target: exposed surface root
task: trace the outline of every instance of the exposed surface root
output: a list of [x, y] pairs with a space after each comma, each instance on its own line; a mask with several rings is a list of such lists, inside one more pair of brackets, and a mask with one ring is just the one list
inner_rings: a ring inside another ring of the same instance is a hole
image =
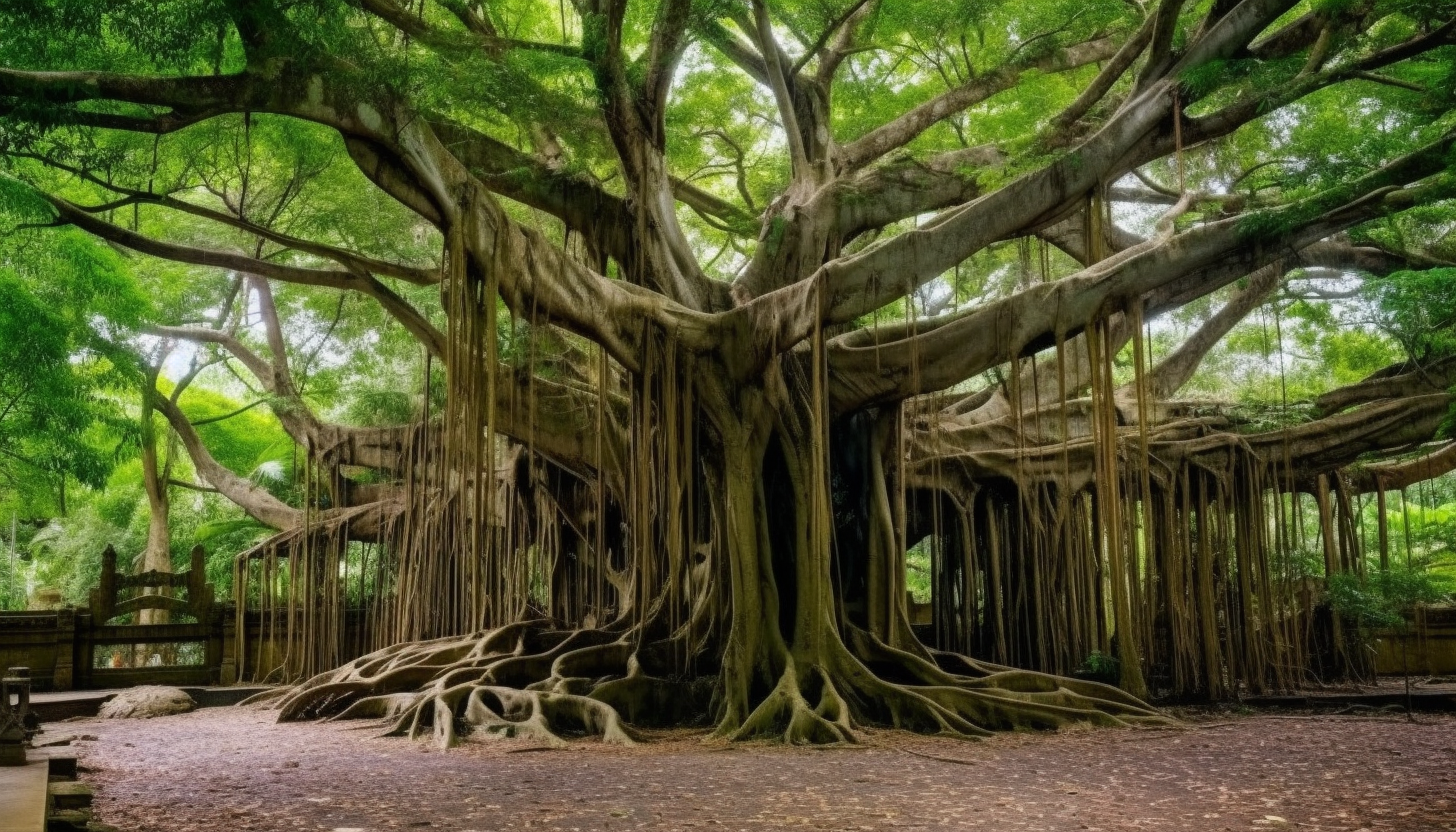
[[935, 707], [930, 716], [935, 719], [948, 713], [977, 729], [968, 732], [958, 725], [948, 733], [977, 736], [989, 730], [1053, 730], [1073, 724], [1120, 726], [1171, 724], [1171, 719], [1123, 690], [1104, 684], [984, 663], [957, 654], [935, 653], [933, 662], [912, 653], [887, 646], [858, 630], [851, 634], [854, 652], [844, 651], [838, 657], [840, 662], [849, 665], [851, 678], [858, 678], [861, 668], [874, 680], [896, 680], [901, 691], [914, 693]]
[[422, 694], [400, 714], [391, 733], [417, 738], [431, 731], [439, 746], [448, 747], [455, 744], [462, 732], [476, 732], [508, 738], [526, 737], [554, 747], [564, 746], [570, 736], [597, 736], [604, 742], [629, 745], [636, 743], [613, 708], [589, 697], [572, 694], [528, 691], [505, 687], [467, 683], [442, 691]]
[[[707, 717], [713, 679], [677, 680], [642, 667], [644, 654], [626, 634], [602, 630], [558, 630], [536, 620], [464, 637], [401, 645], [376, 652], [299, 685], [253, 698], [279, 707], [281, 721], [321, 718], [385, 720], [390, 734], [432, 738], [445, 747], [467, 736], [528, 738], [554, 748], [575, 737], [595, 737], [605, 742], [631, 744], [636, 739], [628, 725], [700, 725]], [[858, 726], [882, 726], [960, 738], [978, 738], [999, 730], [1054, 729], [1073, 724], [1116, 726], [1171, 724], [1171, 720], [1121, 690], [1101, 684], [986, 664], [955, 654], [922, 655], [892, 648], [856, 630], [847, 644], [835, 638], [820, 655], [806, 657], [783, 653], [776, 682], [758, 696], [750, 712], [737, 718], [720, 714], [715, 736], [732, 740], [770, 738], [796, 744], [855, 744]]]
[[849, 715], [849, 707], [832, 682], [820, 668], [811, 666], [801, 677], [791, 662], [776, 686], [739, 726], [721, 725], [717, 734], [736, 740], [773, 736], [780, 736], [787, 742], [803, 744], [827, 744], [856, 741]]
[[430, 734], [442, 746], [450, 746], [466, 735], [530, 738], [550, 746], [560, 746], [570, 738], [591, 736], [610, 743], [631, 744], [636, 740], [621, 715], [648, 724], [653, 715], [684, 708], [692, 686], [647, 675], [635, 661], [632, 647], [621, 634], [602, 630], [555, 630], [543, 621], [529, 621], [470, 636], [399, 645], [363, 657], [281, 693], [267, 696], [280, 710], [279, 721], [319, 718], [389, 720], [389, 733], [416, 738]]
[[854, 743], [856, 725], [882, 725], [922, 733], [969, 739], [983, 737], [1000, 730], [1054, 730], [1077, 723], [1113, 727], [1169, 724], [1173, 721], [1120, 689], [1096, 683], [979, 663], [960, 655], [931, 662], [915, 654], [889, 647], [861, 632], [852, 633], [853, 649], [833, 639], [819, 662], [809, 663], [789, 657], [776, 685], [740, 724], [721, 722], [716, 735], [732, 739], [775, 737], [794, 744]]

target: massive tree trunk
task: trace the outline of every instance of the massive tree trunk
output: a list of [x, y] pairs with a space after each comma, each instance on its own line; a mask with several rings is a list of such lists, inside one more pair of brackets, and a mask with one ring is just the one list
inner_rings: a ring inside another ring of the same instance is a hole
[[[1116, 688], [1000, 666], [927, 649], [911, 634], [903, 588], [903, 555], [892, 511], [883, 444], [899, 426], [894, 414], [866, 427], [845, 464], [860, 467], [862, 481], [831, 489], [821, 344], [771, 370], [762, 384], [735, 383], [720, 369], [697, 362], [689, 374], [660, 366], [660, 380], [638, 386], [641, 420], [633, 430], [641, 473], [622, 513], [634, 523], [622, 544], [631, 552], [608, 606], [566, 617], [533, 619], [531, 598], [506, 598], [516, 612], [498, 629], [385, 649], [280, 694], [283, 719], [333, 714], [395, 717], [398, 730], [412, 734], [430, 730], [447, 743], [463, 728], [531, 735], [553, 742], [584, 730], [618, 742], [632, 738], [622, 719], [635, 724], [709, 723], [725, 738], [779, 737], [792, 742], [853, 742], [857, 726], [886, 725], [967, 737], [1015, 727], [1049, 728], [1076, 721], [1116, 724], [1162, 721], [1157, 712]], [[846, 515], [839, 530], [829, 507], [836, 501], [861, 500], [869, 511]], [[836, 571], [862, 575], [853, 590], [836, 585]], [[836, 533], [867, 544], [834, 546]], [[582, 626], [582, 619], [607, 614], [598, 627]]]

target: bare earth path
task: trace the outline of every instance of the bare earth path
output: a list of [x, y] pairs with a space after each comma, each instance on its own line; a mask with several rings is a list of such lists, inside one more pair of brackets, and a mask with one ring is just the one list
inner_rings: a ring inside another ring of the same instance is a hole
[[[472, 742], [447, 752], [403, 739], [384, 739], [345, 724], [274, 724], [271, 711], [219, 708], [145, 721], [86, 721], [51, 726], [51, 735], [72, 732], [98, 738], [76, 742], [87, 780], [98, 787], [97, 818], [129, 832], [198, 832], [208, 830], [377, 830], [414, 827], [444, 830], [627, 830], [631, 829], [1018, 830], [1456, 830], [1456, 717], [1425, 715], [1415, 726], [1392, 718], [1295, 719], [1255, 716], [1193, 730], [1152, 731], [1106, 730], [999, 737], [974, 744], [877, 731], [863, 750], [815, 750], [769, 746], [715, 746], [681, 735], [631, 750], [587, 744], [550, 752], [512, 741]], [[911, 753], [969, 761], [964, 766]]]

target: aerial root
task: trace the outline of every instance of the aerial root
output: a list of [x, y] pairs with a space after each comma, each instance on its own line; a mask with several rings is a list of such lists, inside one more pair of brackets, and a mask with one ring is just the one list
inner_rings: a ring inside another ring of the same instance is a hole
[[855, 686], [881, 715], [876, 721], [918, 732], [968, 738], [984, 737], [1001, 730], [1054, 730], [1078, 723], [1112, 727], [1171, 723], [1170, 719], [1143, 705], [1132, 707], [1114, 697], [1105, 697], [1059, 686], [1060, 677], [1045, 675], [1047, 687], [1036, 691], [997, 688], [994, 679], [973, 685], [952, 681], [942, 685], [918, 685], [889, 682], [874, 676], [856, 679]]
[[424, 694], [416, 693], [403, 693], [383, 694], [361, 698], [341, 710], [327, 719], [343, 721], [361, 719], [373, 719], [377, 720], [394, 719], [415, 705]]
[[862, 676], [854, 673], [854, 686], [861, 695], [861, 701], [874, 704], [869, 709], [876, 711], [874, 722], [914, 732], [959, 738], [978, 738], [991, 735], [992, 731], [963, 716], [957, 709], [937, 701], [925, 691], [911, 686], [891, 683], [867, 673]]
[[292, 693], [294, 689], [287, 687], [273, 687], [247, 697], [237, 704], [241, 706], [265, 705], [277, 700], [285, 697]]

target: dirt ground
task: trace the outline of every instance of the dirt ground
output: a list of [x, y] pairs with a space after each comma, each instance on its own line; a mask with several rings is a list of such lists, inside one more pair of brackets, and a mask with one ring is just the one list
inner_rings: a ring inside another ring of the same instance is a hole
[[275, 724], [273, 711], [215, 708], [148, 720], [86, 720], [51, 725], [48, 736], [76, 733], [83, 779], [97, 787], [97, 818], [128, 832], [197, 832], [209, 830], [328, 830], [354, 832], [414, 827], [444, 830], [683, 830], [688, 829], [973, 830], [1456, 830], [1456, 716], [1421, 715], [1419, 725], [1395, 717], [1295, 718], [1256, 714], [1180, 730], [1099, 730], [1002, 736], [975, 743], [871, 732], [864, 748], [820, 750], [704, 743], [700, 736], [675, 735], [631, 750], [584, 742], [563, 750], [544, 750], [524, 741], [474, 741], [447, 751], [399, 738], [380, 738], [351, 724]]

